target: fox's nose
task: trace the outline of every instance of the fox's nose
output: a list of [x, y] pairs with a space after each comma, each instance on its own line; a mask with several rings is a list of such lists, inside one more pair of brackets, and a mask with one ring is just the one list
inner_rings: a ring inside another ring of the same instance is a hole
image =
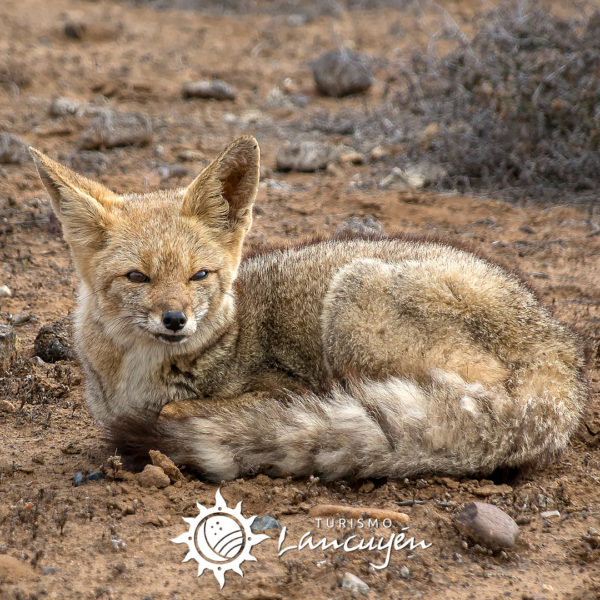
[[181, 329], [185, 326], [187, 319], [184, 313], [180, 311], [168, 311], [163, 314], [162, 319], [164, 326], [168, 329], [173, 331], [177, 331]]

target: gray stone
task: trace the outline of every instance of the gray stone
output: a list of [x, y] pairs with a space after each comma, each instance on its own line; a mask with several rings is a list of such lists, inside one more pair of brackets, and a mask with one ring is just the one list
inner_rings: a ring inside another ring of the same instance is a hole
[[271, 516], [268, 515], [264, 516], [255, 518], [250, 527], [253, 532], [260, 532], [265, 531], [270, 529], [274, 529], [281, 530], [282, 528], [279, 522]]
[[341, 583], [341, 587], [348, 589], [354, 593], [358, 593], [367, 594], [370, 588], [365, 582], [355, 575], [347, 571], [342, 578]]
[[513, 547], [519, 534], [519, 528], [515, 521], [507, 514], [496, 506], [487, 503], [471, 502], [464, 506], [461, 512], [456, 515], [454, 522], [460, 533], [485, 546], [492, 549], [507, 548]]
[[17, 136], [6, 132], [0, 132], [0, 163], [9, 164], [21, 164], [29, 161], [28, 147], [27, 143]]
[[386, 234], [383, 227], [377, 218], [368, 214], [361, 217], [357, 216], [352, 216], [343, 221], [338, 227], [335, 233], [336, 236], [343, 237], [355, 235], [371, 236], [382, 236]]
[[207, 80], [183, 83], [182, 92], [184, 98], [197, 98], [221, 100], [235, 100], [237, 96], [237, 90], [223, 81], [217, 79], [213, 80]]
[[368, 58], [364, 55], [348, 49], [340, 49], [330, 51], [324, 54], [312, 64], [313, 75], [317, 89], [320, 93], [329, 96], [340, 97], [365, 91], [369, 89], [373, 82], [373, 76], [370, 69]]
[[32, 320], [35, 320], [33, 315], [29, 313], [23, 312], [19, 312], [21, 313], [14, 314], [10, 319], [12, 325], [16, 327], [20, 326]]
[[76, 114], [82, 104], [78, 101], [63, 97], [58, 97], [53, 99], [49, 108], [49, 115], [52, 117], [61, 117]]
[[283, 171], [313, 172], [317, 170], [326, 168], [328, 164], [336, 161], [338, 157], [338, 152], [336, 148], [330, 144], [322, 142], [306, 141], [296, 143], [289, 143], [281, 147], [278, 152], [276, 158], [277, 169]]
[[107, 155], [99, 151], [91, 150], [80, 150], [69, 155], [66, 162], [71, 168], [80, 173], [97, 175], [104, 172], [108, 167], [110, 161]]
[[134, 112], [125, 113], [109, 110], [105, 110], [90, 122], [89, 126], [81, 133], [79, 144], [80, 148], [87, 150], [133, 145], [146, 145], [152, 141], [153, 133], [151, 120], [146, 114]]

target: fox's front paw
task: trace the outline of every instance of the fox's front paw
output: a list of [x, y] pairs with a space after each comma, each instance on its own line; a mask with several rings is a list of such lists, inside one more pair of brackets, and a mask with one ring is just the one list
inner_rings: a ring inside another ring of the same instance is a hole
[[196, 400], [181, 400], [168, 403], [161, 410], [158, 417], [159, 420], [169, 420], [182, 419], [190, 417], [196, 417], [205, 416], [207, 410], [203, 410], [202, 403]]

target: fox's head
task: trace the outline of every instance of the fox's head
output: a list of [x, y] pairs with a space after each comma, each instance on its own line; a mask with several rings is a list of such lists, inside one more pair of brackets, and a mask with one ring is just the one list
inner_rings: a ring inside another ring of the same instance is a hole
[[36, 150], [31, 149], [40, 177], [51, 197], [53, 209], [62, 224], [64, 237], [71, 249], [76, 267], [83, 283], [81, 301], [87, 296], [94, 300], [98, 319], [114, 342], [120, 345], [143, 339], [149, 344], [166, 344], [173, 348], [202, 340], [207, 329], [213, 329], [231, 299], [231, 289], [240, 261], [243, 240], [252, 223], [252, 207], [257, 191], [259, 176], [259, 148], [255, 138], [248, 136], [236, 140], [185, 189], [121, 195], [112, 192], [102, 185], [79, 175]]

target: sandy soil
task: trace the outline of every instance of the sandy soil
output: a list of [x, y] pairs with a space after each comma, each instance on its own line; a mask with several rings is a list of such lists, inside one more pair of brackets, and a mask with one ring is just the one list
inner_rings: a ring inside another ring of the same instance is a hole
[[[119, 2], [4, 0], [0, 9], [0, 130], [12, 132], [54, 157], [76, 164], [79, 136], [92, 117], [89, 112], [61, 117], [48, 116], [49, 103], [58, 95], [79, 100], [83, 106], [142, 112], [152, 117], [154, 139], [148, 146], [107, 149], [105, 165], [93, 157], [89, 173], [118, 191], [180, 185], [190, 180], [217, 151], [239, 134], [255, 133], [263, 149], [263, 178], [250, 245], [331, 232], [349, 215], [375, 215], [387, 230], [442, 234], [480, 246], [487, 254], [523, 271], [561, 318], [579, 329], [590, 345], [592, 398], [579, 431], [567, 452], [553, 465], [503, 481], [437, 479], [324, 484], [310, 480], [257, 478], [223, 483], [220, 491], [230, 506], [242, 499], [244, 516], [271, 515], [289, 530], [285, 545], [296, 544], [305, 531], [332, 540], [352, 535], [388, 537], [394, 529], [319, 528], [307, 511], [319, 503], [349, 503], [407, 512], [411, 537], [433, 544], [427, 550], [393, 552], [387, 569], [373, 569], [386, 558], [382, 551], [294, 550], [277, 557], [277, 530], [252, 551], [259, 561], [243, 563], [244, 578], [230, 572], [222, 591], [209, 571], [197, 579], [194, 562], [182, 564], [186, 549], [169, 541], [187, 529], [181, 518], [197, 515], [196, 502], [212, 507], [217, 487], [190, 477], [162, 489], [141, 487], [129, 472], [73, 487], [74, 473], [102, 471], [114, 449], [106, 447], [84, 404], [82, 373], [76, 361], [38, 365], [32, 343], [40, 327], [72, 312], [77, 283], [68, 251], [50, 214], [49, 202], [30, 163], [0, 166], [0, 285], [9, 285], [13, 297], [0, 299], [0, 324], [25, 311], [31, 318], [15, 328], [20, 339], [18, 364], [0, 382], [0, 598], [231, 599], [350, 598], [352, 592], [340, 586], [343, 573], [352, 572], [370, 586], [370, 598], [600, 598], [600, 370], [600, 303], [598, 211], [594, 206], [517, 207], [491, 198], [378, 189], [376, 183], [391, 170], [391, 163], [340, 164], [317, 174], [276, 173], [275, 153], [284, 140], [296, 136], [352, 145], [349, 135], [320, 132], [309, 125], [324, 111], [376, 108], [384, 97], [388, 62], [375, 67], [376, 83], [366, 96], [338, 100], [316, 96], [308, 63], [341, 40], [373, 56], [391, 58], [412, 47], [426, 45], [450, 16], [469, 35], [473, 16], [483, 5], [475, 0], [428, 3], [403, 10], [384, 8], [311, 15], [301, 25], [285, 11], [256, 10], [241, 14], [162, 11]], [[519, 520], [521, 533], [515, 548], [492, 554], [465, 540], [452, 525], [452, 515], [473, 499], [494, 503]], [[183, 81], [220, 77], [239, 89], [236, 101], [184, 100], [180, 94]], [[65, 23], [84, 26], [79, 40], [65, 36]], [[561, 516], [543, 519], [539, 512], [557, 510]], [[396, 502], [423, 501], [400, 509]]]

